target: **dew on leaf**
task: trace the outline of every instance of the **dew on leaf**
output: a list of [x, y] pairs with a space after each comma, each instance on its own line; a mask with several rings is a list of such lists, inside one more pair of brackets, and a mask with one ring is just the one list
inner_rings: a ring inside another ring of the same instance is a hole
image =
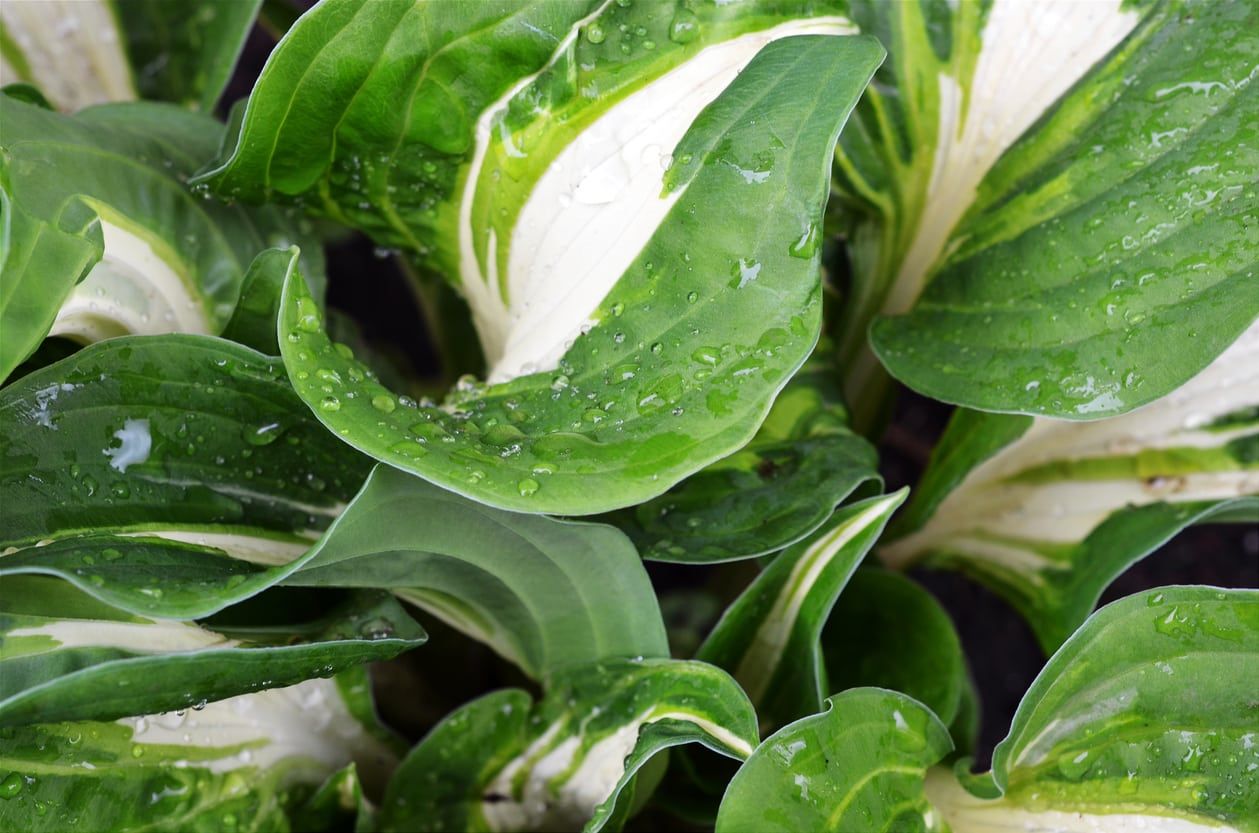
[[696, 40], [700, 32], [700, 24], [697, 15], [692, 11], [686, 8], [679, 8], [671, 20], [668, 32], [669, 39], [675, 43], [686, 45]]

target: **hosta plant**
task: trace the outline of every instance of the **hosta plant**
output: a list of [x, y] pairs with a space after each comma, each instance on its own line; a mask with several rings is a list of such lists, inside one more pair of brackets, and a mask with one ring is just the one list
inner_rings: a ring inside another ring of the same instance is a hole
[[[1239, 586], [1259, 579], [1259, 4], [1249, 0], [232, 0], [10, 0], [0, 14], [0, 829], [18, 831], [265, 830], [1182, 831], [1259, 833], [1259, 590], [1210, 586], [1110, 587], [1128, 568], [1198, 522], [1247, 525], [1206, 537]], [[956, 570], [1002, 597], [1035, 635], [999, 665], [1043, 667], [1013, 713], [982, 705], [999, 617], [975, 629], [970, 603], [929, 570]], [[944, 411], [939, 433], [911, 417]]]

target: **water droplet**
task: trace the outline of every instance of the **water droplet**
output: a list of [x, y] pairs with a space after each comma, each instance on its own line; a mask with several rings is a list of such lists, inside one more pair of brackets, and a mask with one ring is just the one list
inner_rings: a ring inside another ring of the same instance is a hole
[[1082, 752], [1067, 752], [1060, 756], [1057, 762], [1059, 771], [1069, 780], [1078, 781], [1085, 775], [1092, 765], [1089, 752], [1086, 750]]
[[393, 412], [397, 406], [397, 404], [393, 397], [387, 394], [380, 394], [373, 397], [371, 401], [373, 407], [382, 412], [387, 414]]
[[790, 245], [788, 251], [790, 256], [805, 259], [813, 257], [821, 246], [821, 236], [817, 224], [811, 222], [806, 228], [800, 238]]
[[511, 423], [500, 423], [489, 427], [482, 436], [485, 443], [503, 448], [522, 442], [526, 436], [521, 430]]
[[685, 44], [693, 42], [699, 36], [699, 21], [695, 13], [686, 8], [678, 10], [670, 24], [668, 34], [670, 40], [679, 44]]
[[16, 772], [10, 772], [0, 783], [0, 799], [10, 800], [19, 794], [22, 790], [24, 785], [24, 781], [21, 775]]
[[731, 270], [733, 278], [729, 284], [732, 288], [740, 289], [756, 280], [761, 269], [761, 265], [758, 260], [740, 258]]
[[706, 346], [696, 349], [692, 354], [692, 359], [698, 363], [711, 366], [715, 366], [720, 361], [720, 349]]
[[280, 423], [276, 422], [270, 422], [259, 426], [251, 432], [247, 433], [245, 438], [248, 443], [255, 446], [264, 446], [273, 442], [281, 436], [283, 429]]
[[377, 617], [364, 622], [360, 627], [360, 635], [365, 638], [372, 640], [376, 640], [389, 638], [394, 635], [394, 628], [392, 623], [386, 619], [381, 617]]
[[606, 33], [598, 21], [590, 23], [586, 30], [586, 37], [589, 42], [597, 45], [603, 43], [606, 38]]
[[325, 396], [320, 403], [321, 410], [332, 413], [340, 410], [341, 406], [340, 400], [334, 396]]
[[410, 458], [418, 458], [426, 455], [429, 451], [421, 444], [411, 440], [402, 440], [390, 446], [389, 450], [395, 454]]
[[298, 300], [297, 307], [297, 319], [296, 326], [298, 330], [308, 333], [314, 333], [319, 332], [321, 323], [320, 313], [313, 299], [307, 297], [303, 297]]
[[524, 478], [517, 483], [517, 487], [519, 494], [523, 497], [529, 497], [536, 493], [540, 487], [538, 481], [532, 478]]

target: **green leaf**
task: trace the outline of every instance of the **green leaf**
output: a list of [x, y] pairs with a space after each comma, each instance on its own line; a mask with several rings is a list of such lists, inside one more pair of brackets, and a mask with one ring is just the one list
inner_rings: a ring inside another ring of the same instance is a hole
[[240, 537], [270, 556], [297, 554], [296, 558], [271, 568], [232, 556], [213, 547], [142, 534], [89, 534], [74, 536], [0, 556], [0, 580], [19, 575], [44, 575], [60, 577], [105, 604], [140, 616], [185, 619], [194, 619], [212, 615], [225, 607], [266, 590], [302, 564], [306, 544], [280, 538], [271, 540], [256, 533]]
[[1091, 612], [1104, 589], [1131, 564], [1150, 553], [1188, 525], [1208, 520], [1259, 521], [1259, 326], [1254, 326], [1204, 371], [1174, 393], [1131, 414], [1087, 424], [959, 411], [941, 442], [901, 524], [893, 527], [894, 541], [879, 551], [887, 563], [900, 567], [917, 562], [959, 568], [1003, 594], [1028, 619], [1047, 653], [1055, 649]]
[[280, 351], [277, 339], [277, 324], [282, 290], [287, 277], [299, 269], [300, 252], [294, 247], [287, 249], [266, 249], [254, 259], [244, 277], [238, 302], [233, 315], [221, 334], [224, 338], [253, 348], [267, 355], [278, 356]]
[[1259, 749], [1256, 745], [1255, 679], [1259, 677], [1259, 591], [1170, 586], [1130, 596], [1100, 610], [1051, 659], [1028, 692], [1015, 715], [1009, 734], [993, 753], [993, 776], [1011, 810], [1029, 812], [1041, 801], [1064, 813], [1091, 815], [1125, 812], [1186, 818], [1207, 827], [1230, 825], [1245, 832], [1259, 829], [1259, 818], [1253, 811], [1259, 799]]
[[292, 571], [323, 529], [339, 514], [367, 474], [367, 462], [326, 432], [293, 394], [277, 361], [225, 340], [189, 335], [120, 338], [94, 345], [0, 390], [0, 496], [6, 521], [0, 533], [0, 575], [35, 572], [63, 576], [93, 595], [144, 616], [201, 617], [255, 593]]
[[699, 659], [729, 670], [748, 692], [764, 727], [776, 727], [818, 710], [827, 692], [820, 640], [829, 612], [856, 568], [876, 540], [893, 511], [905, 499], [906, 490], [844, 506], [815, 533], [779, 554], [727, 610], [696, 655]]
[[368, 469], [364, 461], [324, 432], [289, 388], [279, 363], [248, 348], [218, 339], [187, 334], [115, 339], [92, 346], [7, 386], [0, 394], [0, 484], [4, 497], [6, 522], [1, 543], [18, 547], [81, 533], [132, 532], [196, 528], [225, 533], [237, 527], [294, 533], [326, 527], [357, 489]]
[[390, 658], [423, 642], [426, 636], [395, 600], [383, 594], [363, 594], [329, 612], [321, 621], [289, 624], [286, 628], [205, 625], [167, 620], [153, 620], [126, 614], [92, 599], [66, 583], [44, 576], [6, 578], [0, 597], [0, 635], [4, 636], [0, 664], [0, 725], [77, 720], [100, 720], [180, 709], [270, 687], [290, 685], [315, 676], [326, 676], [359, 663]]
[[216, 121], [169, 106], [136, 103], [95, 106], [71, 118], [7, 96], [0, 96], [0, 141], [3, 145], [3, 250], [4, 279], [0, 296], [1, 331], [0, 377], [7, 376], [49, 333], [85, 343], [116, 335], [175, 332], [218, 333], [228, 323], [240, 293], [245, 270], [255, 255], [267, 246], [303, 245], [303, 270], [320, 290], [323, 282], [322, 256], [316, 241], [285, 212], [274, 208], [248, 209], [203, 199], [188, 190], [185, 178], [199, 162], [213, 153], [223, 128]]
[[788, 724], [763, 742], [734, 776], [722, 801], [716, 825], [717, 833], [770, 833], [774, 831], [845, 831], [943, 830], [930, 820], [931, 808], [922, 792], [926, 770], [951, 750], [951, 741], [943, 723], [922, 705], [904, 694], [875, 688], [860, 688], [827, 699], [825, 711]]
[[631, 543], [617, 529], [605, 525], [570, 522], [491, 509], [386, 466], [377, 466], [360, 492], [311, 552], [302, 568], [283, 582], [291, 586], [363, 587], [386, 588], [485, 643], [535, 677], [549, 678], [563, 668], [618, 656], [667, 657], [668, 651], [663, 623], [649, 579]]
[[8, 184], [9, 166], [8, 154], [0, 150], [0, 266], [4, 278], [0, 286], [0, 381], [7, 377], [19, 364], [33, 353], [53, 325], [61, 302], [102, 257], [104, 245], [97, 219], [86, 212], [78, 201], [69, 200], [60, 214], [46, 221], [33, 216], [11, 201]]
[[782, 391], [751, 443], [686, 479], [660, 497], [611, 515], [609, 519], [628, 533], [646, 559], [692, 563], [705, 563], [757, 556], [781, 550], [818, 528], [856, 487], [879, 479], [875, 449], [847, 428], [847, 412], [840, 403], [834, 367], [820, 356], [827, 348], [820, 344], [813, 357]]
[[313, 679], [294, 686], [235, 697], [192, 710], [130, 718], [111, 723], [83, 722], [37, 725], [6, 729], [0, 759], [0, 828], [38, 833], [89, 833], [102, 830], [119, 831], [182, 830], [210, 833], [227, 830], [342, 830], [330, 804], [332, 791], [356, 787], [355, 768], [382, 780], [396, 761], [391, 745], [381, 739], [370, 710], [369, 683], [362, 673], [345, 673], [333, 680]]
[[717, 831], [835, 830], [1068, 831], [1105, 830], [1234, 831], [1253, 833], [1259, 826], [1254, 810], [1259, 793], [1259, 769], [1253, 680], [1259, 672], [1259, 591], [1169, 586], [1125, 598], [1096, 612], [1047, 664], [1021, 703], [1007, 738], [995, 749], [992, 773], [981, 777], [933, 766], [951, 750], [948, 734], [930, 710], [898, 693], [862, 688], [833, 698], [831, 710], [785, 727], [759, 746], [730, 784], [718, 818]]
[[530, 830], [581, 829], [593, 833], [624, 818], [623, 792], [652, 756], [671, 746], [694, 742], [738, 760], [748, 756], [757, 738], [755, 712], [735, 681], [718, 669], [700, 662], [667, 660], [616, 660], [573, 669], [555, 680], [543, 699], [535, 704], [526, 692], [515, 689], [495, 692], [469, 704], [445, 719], [411, 752], [394, 776], [379, 813], [382, 831]]
[[172, 101], [211, 114], [231, 77], [263, 0], [196, 0], [192, 3], [173, 3], [166, 0], [113, 0], [139, 97], [150, 100]]
[[[704, 8], [712, 26], [669, 40], [673, 9], [605, 5], [577, 39], [578, 4], [484, 5], [452, 22], [450, 5], [344, 2], [322, 4], [294, 27], [252, 95], [237, 142], [220, 165], [203, 177], [221, 193], [259, 199], [272, 191], [301, 196], [336, 218], [458, 274], [485, 347], [491, 384], [456, 387], [443, 409], [373, 409], [372, 402], [395, 399], [383, 386], [348, 379], [355, 366], [326, 343], [295, 279], [290, 280], [282, 313], [282, 350], [301, 391], [331, 429], [379, 459], [492, 505], [526, 511], [585, 515], [639, 503], [749, 441], [775, 395], [808, 355], [819, 330], [818, 228], [828, 189], [815, 162], [829, 157], [839, 130], [883, 52], [872, 39], [780, 35], [806, 31], [847, 31], [843, 21]], [[548, 189], [575, 187], [546, 179], [548, 171], [568, 170], [563, 154], [604, 154], [594, 118], [665, 126], [668, 135], [635, 138], [648, 168], [599, 172], [589, 160], [572, 165], [588, 184], [576, 200]], [[662, 32], [638, 57], [624, 55], [625, 36], [588, 37], [605, 22], [638, 15]], [[413, 30], [440, 30], [432, 55], [412, 52], [398, 73], [380, 71]], [[462, 55], [473, 48], [491, 56], [484, 64], [503, 70], [468, 79]], [[440, 446], [410, 432], [423, 418], [455, 441]], [[380, 105], [412, 95], [408, 111], [389, 105], [396, 118], [379, 123]], [[690, 61], [711, 40], [717, 73]], [[612, 260], [589, 264], [573, 253], [606, 251]], [[317, 380], [319, 368], [336, 371], [342, 382]], [[677, 163], [665, 171], [660, 158], [671, 152]], [[529, 262], [513, 268], [509, 248]], [[578, 236], [607, 243], [575, 247]], [[682, 105], [674, 99], [699, 84]]]
[[904, 692], [931, 710], [944, 722], [951, 725], [960, 714], [968, 686], [967, 667], [959, 637], [947, 612], [933, 596], [914, 581], [898, 574], [874, 569], [861, 569], [852, 575], [826, 621], [821, 639], [828, 691], [837, 692], [866, 685]]
[[[848, 206], [846, 231], [854, 242], [855, 298], [848, 325], [849, 393], [863, 389], [875, 373], [872, 358], [860, 343], [870, 319], [882, 312], [870, 330], [874, 350], [894, 376], [925, 395], [978, 409], [1088, 419], [1120, 414], [1156, 400], [1192, 378], [1239, 337], [1259, 314], [1252, 278], [1259, 254], [1253, 209], [1255, 176], [1259, 166], [1259, 95], [1249, 81], [1259, 53], [1259, 12], [1252, 5], [1180, 0], [1134, 4], [1113, 0], [1056, 7], [999, 0], [989, 8], [967, 3], [946, 11], [926, 3], [871, 4], [853, 15], [866, 31], [889, 33], [892, 58], [843, 143], [838, 178]], [[1022, 40], [1026, 31], [1051, 31], [1031, 49]]]

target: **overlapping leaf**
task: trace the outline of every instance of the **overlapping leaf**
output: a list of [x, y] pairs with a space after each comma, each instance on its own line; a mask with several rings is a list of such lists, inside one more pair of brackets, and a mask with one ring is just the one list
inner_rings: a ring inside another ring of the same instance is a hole
[[[120, 338], [91, 347], [8, 386], [0, 395], [0, 495], [5, 517], [0, 583], [22, 586], [21, 574], [55, 575], [132, 617], [196, 619], [261, 592], [297, 567], [321, 530], [336, 516], [367, 473], [365, 461], [329, 435], [310, 416], [285, 381], [278, 363], [239, 345], [200, 336]], [[181, 663], [158, 659], [166, 674], [153, 677], [173, 695], [204, 699], [208, 693], [173, 682], [170, 674], [194, 674]], [[318, 649], [286, 672], [293, 683], [325, 667]], [[271, 678], [270, 660], [260, 656], [248, 662], [257, 680]], [[163, 628], [186, 635], [203, 633], [196, 625], [167, 623]], [[53, 668], [47, 656], [26, 661], [43, 674]], [[205, 657], [204, 674], [220, 674], [221, 663]], [[56, 619], [66, 611], [52, 603], [42, 614]], [[117, 691], [129, 704], [139, 689]], [[133, 671], [121, 671], [118, 679], [129, 680]]]
[[[845, 21], [802, 7], [672, 9], [654, 4], [481, 4], [469, 15], [442, 4], [322, 3], [291, 31], [254, 90], [235, 143], [204, 179], [221, 193], [255, 199], [278, 193], [295, 196], [456, 277], [472, 308], [495, 384], [456, 389], [444, 410], [371, 408], [396, 399], [381, 386], [350, 380], [353, 363], [330, 350], [304, 306], [300, 281], [289, 281], [281, 345], [299, 388], [332, 430], [379, 459], [495, 506], [585, 515], [640, 502], [748, 441], [776, 393], [805, 358], [819, 330], [818, 229], [828, 190], [818, 168], [882, 53], [873, 40], [784, 34], [849, 31]], [[456, 70], [477, 49], [511, 57], [476, 77]], [[600, 169], [604, 142], [629, 142], [630, 169]], [[410, 431], [423, 418], [453, 442], [444, 447]], [[382, 122], [379, 101], [407, 101]], [[570, 165], [562, 156], [573, 153], [570, 182], [547, 178]], [[550, 200], [551, 188], [581, 190]], [[319, 368], [335, 371], [337, 379], [316, 379]], [[818, 89], [826, 90], [828, 106], [817, 107]], [[749, 106], [773, 100], [754, 117]]]
[[228, 2], [197, 0], [193, 3], [172, 3], [161, 0], [114, 0], [138, 96], [147, 100], [171, 101], [211, 114], [227, 85], [264, 0], [232, 0]]
[[865, 554], [869, 551], [895, 508], [905, 499], [905, 490], [843, 507], [813, 535], [779, 554], [743, 594], [729, 607], [696, 656], [730, 671], [748, 692], [764, 726], [775, 727], [817, 710], [828, 691], [819, 638], [833, 604]]
[[901, 693], [863, 688], [832, 698], [830, 710], [783, 728], [760, 746], [730, 784], [718, 821], [718, 831], [833, 830], [1009, 830], [1164, 829], [1253, 831], [1258, 829], [1259, 765], [1252, 680], [1259, 671], [1259, 592], [1201, 587], [1168, 587], [1126, 598], [1097, 612], [1050, 661], [1019, 706], [1009, 736], [996, 748], [991, 776], [958, 778], [947, 769], [933, 766], [952, 746], [942, 724], [929, 710]]
[[0, 827], [37, 833], [84, 833], [105, 829], [117, 831], [258, 829], [341, 830], [358, 808], [341, 806], [342, 796], [354, 797], [358, 790], [356, 769], [379, 781], [386, 777], [396, 762], [394, 744], [375, 723], [366, 675], [346, 672], [333, 680], [313, 679], [289, 687], [235, 697], [196, 709], [107, 722], [79, 722], [35, 725], [6, 729], [0, 760], [4, 798], [0, 803]]
[[102, 603], [54, 577], [7, 577], [0, 589], [0, 639], [0, 724], [10, 726], [41, 722], [99, 720], [181, 709], [262, 689], [293, 684], [369, 661], [388, 659], [425, 641], [424, 633], [389, 596], [369, 593], [331, 610], [323, 620], [263, 628], [156, 620], [130, 615]]
[[761, 744], [730, 783], [718, 815], [716, 830], [720, 833], [744, 833], [797, 830], [824, 831], [944, 830], [930, 818], [931, 809], [923, 793], [925, 771], [951, 749], [948, 732], [936, 717], [908, 696], [883, 689], [859, 688], [828, 699], [826, 711], [788, 724]]
[[862, 484], [878, 480], [875, 451], [865, 440], [847, 429], [847, 413], [839, 397], [837, 371], [825, 357], [831, 347], [825, 341], [782, 391], [753, 440], [742, 449], [694, 474], [660, 497], [611, 515], [610, 519], [627, 532], [647, 559], [693, 563], [704, 563], [763, 555], [786, 548], [824, 523], [838, 504]]
[[1084, 425], [1042, 419], [958, 412], [942, 440], [905, 516], [892, 530], [898, 539], [880, 551], [887, 562], [901, 567], [917, 561], [960, 568], [1003, 593], [1028, 618], [1046, 651], [1053, 651], [1090, 613], [1104, 589], [1118, 574], [1188, 525], [1206, 520], [1259, 520], [1259, 328], [1255, 325], [1202, 373], [1170, 395], [1132, 414]]
[[38, 3], [10, 3], [0, 13], [0, 84], [24, 82], [40, 87], [59, 108], [72, 112], [88, 105], [138, 98], [170, 101], [211, 113], [229, 79], [262, 0], [163, 2], [159, 0], [56, 0]]
[[745, 694], [728, 675], [704, 663], [667, 660], [621, 660], [574, 668], [559, 677], [536, 705], [524, 690], [497, 691], [465, 706], [442, 722], [417, 746], [398, 769], [380, 811], [380, 826], [385, 831], [510, 829], [517, 830], [583, 829], [591, 833], [623, 822], [633, 799], [634, 778], [656, 753], [681, 743], [697, 743], [738, 760], [748, 756], [757, 739], [756, 716]]
[[367, 462], [322, 429], [292, 392], [277, 361], [227, 341], [198, 335], [119, 338], [92, 346], [7, 386], [0, 394], [0, 488], [5, 517], [0, 574], [39, 572], [62, 576], [94, 595], [144, 616], [199, 618], [256, 593], [287, 573], [354, 494], [367, 472]]
[[894, 375], [924, 394], [981, 409], [1087, 419], [1119, 414], [1152, 401], [1183, 384], [1229, 346], [1259, 316], [1259, 296], [1253, 290], [1259, 243], [1254, 215], [1259, 98], [1250, 80], [1259, 48], [1259, 20], [1251, 4], [1194, 2], [1035, 4], [998, 0], [990, 8], [966, 2], [946, 11], [930, 3], [857, 4], [853, 16], [864, 30], [884, 36], [894, 57], [843, 141], [838, 180], [847, 196], [855, 285], [849, 323], [850, 393], [874, 378], [872, 356], [861, 351], [868, 321], [880, 312], [898, 317], [876, 320], [870, 334], [875, 350]]
[[958, 635], [948, 614], [933, 596], [913, 580], [893, 572], [862, 568], [852, 575], [827, 619], [820, 639], [826, 673], [825, 688], [830, 694], [860, 687], [878, 687], [902, 692], [919, 701], [950, 726], [956, 744], [963, 745], [974, 740], [966, 734], [976, 727], [967, 725], [967, 699], [971, 694], [966, 663]]
[[634, 547], [620, 531], [606, 525], [571, 522], [492, 509], [385, 466], [377, 466], [360, 493], [285, 583], [290, 586], [387, 588], [485, 643], [535, 677], [547, 678], [564, 668], [614, 657], [660, 657], [669, 655], [664, 630], [653, 590]]
[[322, 255], [304, 225], [276, 208], [247, 209], [206, 200], [188, 191], [186, 178], [215, 148], [223, 128], [217, 122], [170, 105], [143, 103], [104, 105], [67, 116], [0, 94], [0, 173], [4, 280], [0, 294], [0, 377], [6, 376], [50, 333], [85, 343], [127, 333], [218, 333], [230, 321], [246, 270], [255, 255], [267, 247], [302, 243], [304, 272], [319, 290], [323, 283]]

